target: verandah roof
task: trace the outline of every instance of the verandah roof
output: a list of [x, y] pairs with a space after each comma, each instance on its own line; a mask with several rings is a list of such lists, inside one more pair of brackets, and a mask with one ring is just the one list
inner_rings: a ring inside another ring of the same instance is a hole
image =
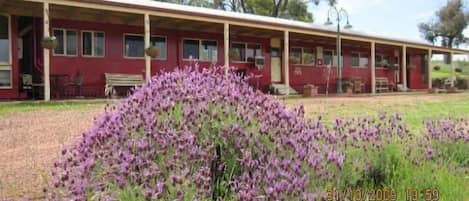
[[[292, 20], [242, 13], [190, 6], [161, 2], [146, 0], [104, 0], [100, 1], [92, 0], [67, 0], [55, 1], [51, 0], [50, 3], [62, 4], [67, 5], [74, 2], [78, 3], [95, 4], [96, 7], [105, 6], [126, 12], [146, 13], [152, 11], [164, 16], [194, 19], [222, 23], [227, 22], [231, 24], [244, 25], [248, 25], [261, 28], [272, 28], [277, 30], [288, 29], [292, 29], [293, 32], [298, 31], [305, 33], [321, 34], [323, 36], [335, 37], [335, 28]], [[465, 50], [461, 49], [440, 47], [419, 41], [410, 40], [392, 37], [386, 37], [350, 30], [343, 30], [343, 38], [346, 39], [370, 42], [372, 41], [385, 44], [402, 46], [405, 45], [409, 47], [428, 49], [434, 50], [434, 52], [464, 54], [469, 54], [469, 50]], [[29, 0], [41, 2], [44, 0]]]

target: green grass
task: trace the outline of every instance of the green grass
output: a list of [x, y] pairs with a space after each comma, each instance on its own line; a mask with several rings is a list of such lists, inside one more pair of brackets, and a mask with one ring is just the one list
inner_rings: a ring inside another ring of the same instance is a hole
[[[396, 97], [392, 96], [384, 97], [369, 97], [370, 101], [357, 100], [356, 98], [347, 98], [343, 101], [333, 101], [335, 98], [329, 99], [286, 99], [286, 104], [291, 107], [300, 104], [305, 104], [306, 115], [311, 118], [315, 118], [320, 114], [326, 124], [332, 122], [335, 118], [346, 117], [369, 116], [376, 117], [379, 112], [394, 113], [399, 113], [411, 130], [417, 131], [423, 129], [423, 121], [426, 120], [445, 118], [465, 117], [469, 118], [469, 93], [462, 93], [460, 94], [439, 94], [431, 95], [427, 94], [409, 95]], [[403, 96], [405, 99], [401, 100]], [[391, 100], [395, 98], [397, 100]]]
[[[448, 64], [443, 63], [445, 62], [439, 61], [432, 61], [431, 64], [431, 69], [432, 69], [431, 73], [431, 77], [434, 78], [447, 78], [451, 76], [451, 66]], [[456, 68], [460, 67], [463, 71], [460, 73], [457, 72], [455, 73], [457, 77], [462, 77], [469, 78], [469, 63], [465, 62], [457, 62], [454, 64]], [[435, 69], [434, 71], [434, 66], [438, 66], [436, 65], [440, 66], [440, 70], [436, 71]]]
[[20, 102], [16, 102], [10, 103], [11, 102], [0, 103], [0, 116], [4, 115], [18, 112], [31, 111], [40, 109], [53, 110], [70, 110], [88, 108], [98, 107], [102, 107], [107, 103], [104, 101], [53, 101], [49, 102], [27, 101]]

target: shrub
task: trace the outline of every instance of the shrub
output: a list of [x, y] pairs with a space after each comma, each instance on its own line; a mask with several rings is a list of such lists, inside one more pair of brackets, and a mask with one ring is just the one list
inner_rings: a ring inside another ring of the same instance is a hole
[[[201, 69], [196, 66], [154, 77], [150, 82], [135, 90], [132, 95], [117, 105], [108, 107], [96, 120], [94, 126], [79, 139], [76, 144], [63, 150], [62, 155], [54, 164], [51, 174], [51, 185], [48, 191], [48, 200], [308, 200], [325, 199], [327, 190], [333, 187], [341, 190], [352, 187], [398, 187], [400, 180], [410, 183], [412, 179], [409, 170], [417, 171], [419, 167], [433, 167], [432, 163], [441, 164], [433, 155], [432, 149], [443, 155], [451, 156], [451, 161], [461, 168], [467, 167], [467, 160], [464, 155], [449, 147], [441, 148], [430, 139], [454, 139], [462, 134], [466, 141], [460, 145], [467, 150], [467, 132], [459, 129], [468, 122], [456, 123], [430, 122], [426, 125], [429, 131], [424, 141], [408, 131], [399, 114], [387, 115], [381, 112], [377, 118], [359, 117], [348, 119], [337, 118], [330, 127], [322, 123], [321, 118], [306, 121], [302, 105], [290, 111], [277, 100], [254, 89], [247, 84], [247, 78], [241, 78], [235, 74], [223, 75], [221, 68]], [[429, 169], [421, 174], [421, 179], [431, 174], [434, 169]], [[421, 186], [434, 185], [427, 180], [422, 180]], [[452, 174], [450, 166], [443, 174]]]
[[459, 89], [469, 89], [469, 79], [465, 78], [457, 77], [455, 84], [455, 86]]
[[432, 68], [436, 71], [438, 71], [442, 68], [441, 67], [437, 65]]
[[62, 157], [55, 163], [52, 173], [52, 188], [49, 192], [49, 199], [107, 200], [135, 198], [174, 200], [214, 199], [231, 200], [251, 200], [263, 198], [272, 199], [291, 199], [299, 197], [310, 200], [320, 195], [322, 189], [314, 188], [312, 181], [324, 181], [335, 176], [327, 170], [341, 167], [345, 155], [326, 143], [322, 145], [314, 138], [323, 139], [324, 127], [320, 124], [312, 124], [305, 122], [303, 116], [304, 112], [301, 107], [292, 111], [288, 110], [276, 100], [253, 89], [241, 78], [233, 74], [225, 76], [220, 73], [220, 68], [205, 69], [201, 70], [196, 67], [163, 74], [135, 91], [131, 96], [118, 105], [107, 109], [96, 121], [93, 127], [73, 146], [62, 151]]
[[455, 70], [454, 68], [455, 72], [460, 73], [462, 73], [463, 70], [460, 68], [455, 68]]

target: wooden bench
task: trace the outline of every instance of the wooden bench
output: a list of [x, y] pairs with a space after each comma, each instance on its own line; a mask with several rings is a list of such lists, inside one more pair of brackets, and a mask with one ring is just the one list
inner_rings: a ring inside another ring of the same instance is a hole
[[106, 80], [105, 89], [105, 95], [108, 96], [112, 95], [114, 92], [114, 87], [133, 87], [142, 85], [144, 83], [144, 79], [142, 75], [140, 74], [123, 74], [105, 73], [105, 82]]
[[389, 81], [387, 77], [377, 77], [375, 82], [376, 86], [376, 92], [378, 93], [385, 92], [389, 92]]

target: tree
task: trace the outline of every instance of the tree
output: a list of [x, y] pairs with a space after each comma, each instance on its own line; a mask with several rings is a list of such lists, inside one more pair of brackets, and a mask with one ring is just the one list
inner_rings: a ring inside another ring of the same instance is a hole
[[[237, 12], [255, 14], [274, 17], [311, 22], [313, 21], [313, 15], [307, 9], [308, 4], [311, 0], [156, 0], [158, 1], [174, 3], [185, 5], [188, 5], [204, 7], [233, 11]], [[332, 5], [336, 4], [337, 0], [312, 0], [315, 5], [319, 5], [320, 1], [325, 1], [329, 4]]]
[[[449, 0], [446, 6], [442, 7], [440, 10], [435, 13], [437, 19], [433, 19], [426, 23], [420, 23], [418, 26], [423, 38], [433, 44], [440, 42], [443, 47], [451, 48], [467, 42], [469, 41], [468, 38], [464, 37], [463, 30], [468, 26], [469, 16], [469, 12], [464, 10], [464, 6], [465, 6], [461, 0]], [[450, 58], [446, 56], [447, 62], [448, 62]]]

